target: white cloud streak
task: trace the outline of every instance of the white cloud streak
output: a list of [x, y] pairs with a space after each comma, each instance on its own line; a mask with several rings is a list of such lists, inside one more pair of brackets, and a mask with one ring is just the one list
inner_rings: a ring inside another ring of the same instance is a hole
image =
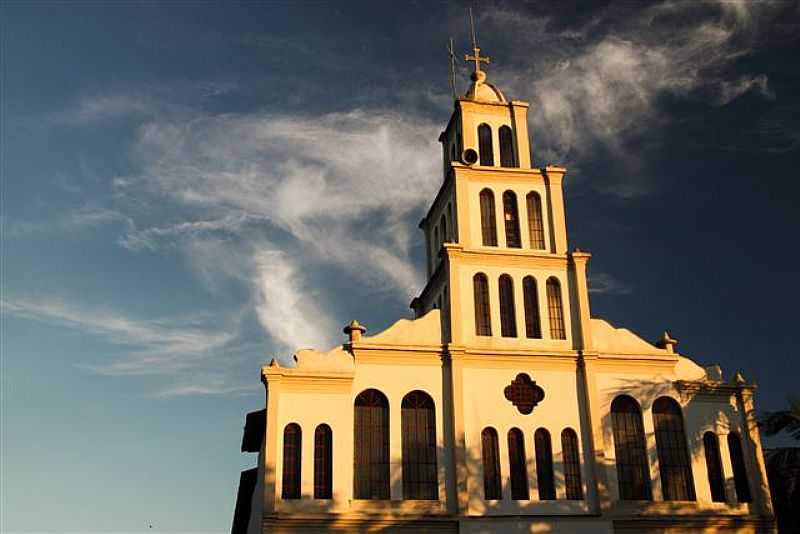
[[420, 210], [436, 191], [440, 178], [439, 149], [435, 140], [440, 129], [427, 120], [379, 110], [359, 110], [308, 117], [292, 117], [272, 114], [249, 116], [203, 116], [187, 124], [152, 121], [142, 128], [137, 150], [147, 188], [183, 206], [216, 215], [216, 219], [132, 232], [121, 240], [127, 248], [152, 248], [157, 238], [204, 231], [237, 231], [245, 221], [264, 221], [292, 236], [304, 251], [317, 261], [331, 262], [360, 276], [364, 260], [370, 262], [370, 282], [377, 286], [387, 285], [409, 298], [422, 283], [409, 261], [411, 243], [406, 231], [400, 231], [410, 213]]
[[260, 322], [267, 332], [283, 347], [289, 350], [306, 347], [323, 349], [333, 345], [336, 339], [337, 327], [308, 294], [310, 289], [303, 287], [297, 268], [284, 252], [275, 250], [260, 250], [254, 257], [256, 268], [254, 283], [257, 289], [256, 310]]
[[[658, 128], [667, 119], [659, 105], [659, 98], [666, 94], [685, 96], [705, 91], [714, 105], [725, 105], [753, 89], [766, 98], [774, 98], [765, 74], [744, 74], [728, 80], [724, 71], [734, 60], [753, 51], [757, 35], [767, 26], [775, 11], [770, 3], [720, 1], [716, 2], [665, 2], [620, 13], [620, 6], [612, 5], [580, 28], [566, 33], [560, 29], [550, 30], [550, 19], [533, 17], [513, 10], [489, 10], [482, 18], [494, 32], [509, 31], [528, 39], [528, 46], [516, 48], [518, 67], [510, 72], [497, 72], [498, 79], [516, 94], [531, 95], [535, 157], [539, 163], [556, 162], [580, 166], [599, 150], [612, 155], [622, 166], [614, 176], [605, 176], [593, 186], [623, 197], [633, 197], [650, 191], [652, 185], [646, 176], [641, 176], [641, 154], [632, 153], [628, 142], [633, 137]], [[709, 12], [695, 14], [699, 8]]]
[[198, 361], [211, 357], [219, 351], [223, 351], [237, 336], [237, 320], [229, 320], [224, 329], [212, 330], [205, 321], [199, 322], [194, 318], [178, 318], [154, 320], [135, 320], [111, 311], [96, 312], [72, 307], [59, 300], [48, 299], [35, 301], [27, 300], [0, 301], [1, 312], [17, 317], [60, 325], [98, 336], [113, 344], [130, 348], [126, 358], [98, 365], [85, 366], [96, 373], [110, 376], [121, 375], [168, 374], [198, 365]]

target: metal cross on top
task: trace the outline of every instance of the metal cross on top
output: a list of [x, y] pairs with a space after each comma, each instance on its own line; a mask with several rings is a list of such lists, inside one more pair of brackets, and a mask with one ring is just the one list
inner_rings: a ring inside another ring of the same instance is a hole
[[473, 55], [465, 54], [465, 61], [471, 61], [475, 63], [475, 73], [481, 72], [480, 65], [481, 62], [489, 64], [491, 60], [488, 56], [480, 57], [480, 49], [477, 44], [472, 9], [470, 8], [469, 10], [471, 34], [473, 47]]

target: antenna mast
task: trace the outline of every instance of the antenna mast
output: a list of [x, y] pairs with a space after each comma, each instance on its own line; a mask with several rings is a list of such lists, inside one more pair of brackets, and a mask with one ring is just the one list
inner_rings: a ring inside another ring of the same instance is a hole
[[454, 41], [452, 37], [449, 40], [449, 44], [448, 48], [450, 65], [450, 85], [452, 94], [454, 101], [456, 98], [456, 90], [455, 83], [456, 85], [455, 74], [455, 62], [454, 45]]
[[472, 8], [470, 6], [469, 11], [469, 15], [471, 35], [472, 41], [473, 49], [477, 48], [477, 42], [474, 23], [473, 14]]

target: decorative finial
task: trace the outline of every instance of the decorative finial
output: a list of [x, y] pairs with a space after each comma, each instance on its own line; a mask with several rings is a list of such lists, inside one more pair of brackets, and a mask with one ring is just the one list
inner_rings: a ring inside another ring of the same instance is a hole
[[655, 345], [660, 348], [666, 349], [667, 353], [671, 354], [675, 354], [675, 348], [678, 343], [677, 339], [673, 338], [669, 332], [665, 330], [662, 337]]
[[280, 366], [276, 358], [272, 358], [269, 364], [269, 367], [274, 368], [279, 368]]
[[349, 336], [351, 343], [359, 342], [363, 333], [366, 332], [367, 328], [354, 319], [350, 324], [344, 327], [343, 332]]
[[733, 379], [734, 383], [738, 385], [745, 385], [746, 381], [741, 371], [737, 371]]
[[474, 62], [474, 71], [471, 76], [471, 79], [476, 82], [483, 82], [487, 76], [481, 71], [480, 64], [482, 62], [488, 64], [491, 62], [491, 58], [487, 56], [484, 57], [480, 56], [480, 48], [478, 47], [472, 10], [472, 8], [469, 9], [470, 26], [473, 49], [473, 55], [465, 54], [465, 61]]

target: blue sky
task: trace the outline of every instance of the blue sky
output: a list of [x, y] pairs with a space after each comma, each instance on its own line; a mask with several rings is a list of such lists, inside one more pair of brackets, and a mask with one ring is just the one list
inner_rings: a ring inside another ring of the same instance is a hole
[[[245, 413], [263, 405], [258, 367], [274, 356], [286, 362], [297, 347], [327, 348], [342, 341], [341, 327], [355, 317], [375, 332], [404, 316], [424, 281], [422, 237], [416, 226], [442, 180], [437, 139], [452, 110], [446, 52], [447, 37], [454, 36], [459, 52], [468, 50], [465, 4], [413, 3], [26, 3], [2, 3], [2, 475], [0, 527], [4, 531], [163, 531], [229, 531], [239, 473], [256, 459], [238, 452]], [[800, 367], [795, 352], [798, 286], [797, 170], [800, 141], [800, 81], [796, 75], [800, 14], [797, 2], [666, 2], [648, 4], [488, 3], [475, 7], [480, 45], [492, 59], [488, 76], [512, 98], [529, 100], [534, 164], [561, 163], [570, 169], [565, 182], [570, 245], [594, 253], [590, 266], [593, 314], [654, 340], [669, 327], [683, 353], [759, 382], [759, 409], [779, 409], [796, 390]], [[467, 65], [458, 65], [459, 93], [466, 88]]]

